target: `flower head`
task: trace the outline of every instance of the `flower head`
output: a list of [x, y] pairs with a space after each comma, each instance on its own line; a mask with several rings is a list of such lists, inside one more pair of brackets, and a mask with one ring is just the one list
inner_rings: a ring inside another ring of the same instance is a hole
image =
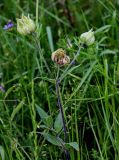
[[23, 15], [22, 14], [22, 18], [21, 19], [17, 19], [17, 30], [20, 34], [25, 35], [31, 34], [31, 33], [35, 32], [35, 28], [36, 28], [34, 21], [31, 19], [30, 18], [28, 14], [28, 17], [27, 17]]
[[81, 42], [87, 45], [88, 46], [92, 45], [93, 43], [94, 45], [95, 39], [95, 38], [93, 30], [92, 29], [87, 32], [81, 34], [80, 38]]
[[69, 56], [66, 55], [64, 50], [61, 48], [57, 49], [57, 50], [53, 52], [51, 57], [52, 61], [53, 61], [59, 65], [62, 65], [60, 66], [70, 63], [70, 60]]
[[5, 30], [9, 30], [14, 27], [14, 25], [12, 21], [10, 19], [6, 25], [5, 25], [3, 29]]
[[5, 90], [3, 86], [1, 84], [0, 86], [0, 91], [5, 92]]

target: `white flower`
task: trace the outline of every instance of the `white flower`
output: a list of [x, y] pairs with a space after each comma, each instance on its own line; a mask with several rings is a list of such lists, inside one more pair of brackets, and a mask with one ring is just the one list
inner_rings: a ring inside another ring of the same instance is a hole
[[30, 34], [34, 32], [36, 27], [34, 22], [31, 18], [30, 20], [29, 14], [28, 17], [27, 17], [23, 15], [22, 14], [22, 18], [21, 19], [17, 19], [17, 31], [21, 34], [25, 35]]
[[95, 38], [93, 30], [92, 29], [87, 32], [81, 34], [80, 37], [81, 42], [87, 45], [88, 46], [92, 45], [93, 43], [94, 45], [95, 39]]

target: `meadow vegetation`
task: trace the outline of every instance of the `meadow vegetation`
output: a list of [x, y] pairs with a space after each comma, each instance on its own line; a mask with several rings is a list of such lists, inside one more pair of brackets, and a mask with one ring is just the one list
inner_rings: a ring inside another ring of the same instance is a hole
[[[0, 0], [0, 160], [78, 160], [119, 160], [119, 58], [119, 0], [52, 0], [48, 1], [40, 0]], [[20, 19], [22, 15], [29, 16], [34, 22], [36, 26], [36, 30], [33, 34], [23, 35], [17, 31], [17, 23], [16, 18]], [[70, 57], [70, 62], [74, 60], [72, 64], [68, 62], [65, 66], [60, 66], [51, 60], [52, 53], [60, 48], [64, 49], [67, 56]], [[82, 45], [80, 52], [78, 51], [82, 43], [80, 36], [81, 34], [89, 31], [91, 29], [94, 31], [95, 41], [92, 45]], [[62, 116], [58, 101], [58, 97], [61, 105], [64, 118], [64, 122], [62, 122]], [[12, 28], [6, 28], [9, 22], [14, 23]], [[57, 83], [58, 77], [60, 77], [60, 83]], [[65, 133], [65, 126], [66, 128], [66, 136]]]

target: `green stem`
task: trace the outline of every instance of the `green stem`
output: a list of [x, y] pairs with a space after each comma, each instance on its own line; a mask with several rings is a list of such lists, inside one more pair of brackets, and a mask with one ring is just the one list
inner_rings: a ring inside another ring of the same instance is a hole
[[32, 86], [31, 90], [32, 100], [32, 105], [31, 103], [32, 107], [31, 106], [32, 110], [32, 116], [31, 114], [32, 118], [33, 129], [34, 139], [34, 154], [35, 160], [38, 160], [38, 152], [37, 139], [37, 129], [36, 116], [35, 106], [34, 95], [34, 82], [32, 79]]
[[39, 0], [36, 0], [36, 25], [38, 28], [38, 12], [39, 8], [38, 10], [39, 6]]

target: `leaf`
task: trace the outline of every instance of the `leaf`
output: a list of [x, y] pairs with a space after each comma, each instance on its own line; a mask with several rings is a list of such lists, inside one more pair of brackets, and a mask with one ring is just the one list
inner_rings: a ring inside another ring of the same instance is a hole
[[53, 121], [52, 117], [45, 112], [42, 108], [37, 105], [36, 106], [37, 111], [43, 122], [46, 126], [51, 127], [52, 127], [53, 123]]
[[79, 151], [79, 146], [77, 142], [69, 142], [71, 143], [66, 143], [66, 146], [69, 146], [74, 148], [75, 150]]
[[15, 108], [12, 113], [11, 116], [11, 122], [13, 120], [15, 116], [19, 111], [22, 107], [23, 106], [23, 102], [25, 101], [21, 101]]
[[50, 135], [52, 134], [45, 133], [41, 133], [47, 141], [54, 145], [58, 146], [62, 146], [60, 141], [54, 136]]
[[2, 160], [5, 160], [5, 156], [3, 147], [1, 145], [0, 148], [0, 153]]
[[54, 128], [57, 133], [59, 133], [63, 127], [62, 116], [61, 118], [61, 113], [59, 113], [56, 118], [54, 124]]
[[106, 25], [101, 27], [95, 31], [96, 35], [98, 33], [101, 33], [108, 32], [111, 27], [111, 25]]
[[108, 49], [106, 50], [105, 50], [101, 52], [101, 56], [104, 55], [111, 54], [115, 55], [116, 53], [117, 52], [109, 49]]
[[53, 125], [53, 120], [51, 116], [49, 114], [49, 116], [41, 120], [45, 123], [43, 124], [46, 124], [50, 129]]
[[48, 26], [46, 28], [48, 38], [49, 44], [51, 51], [52, 53], [54, 50], [53, 38], [51, 28], [52, 27]]
[[40, 119], [43, 119], [47, 117], [48, 117], [48, 115], [42, 108], [37, 105], [36, 104], [36, 108], [40, 117], [42, 118]]

